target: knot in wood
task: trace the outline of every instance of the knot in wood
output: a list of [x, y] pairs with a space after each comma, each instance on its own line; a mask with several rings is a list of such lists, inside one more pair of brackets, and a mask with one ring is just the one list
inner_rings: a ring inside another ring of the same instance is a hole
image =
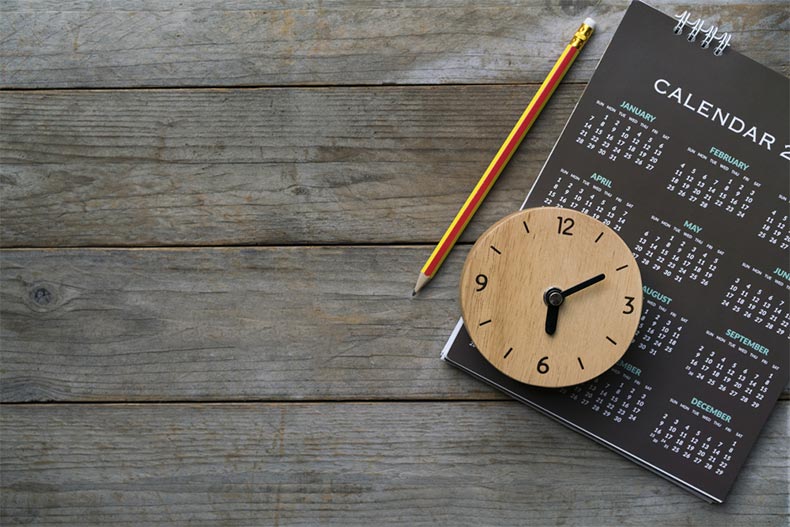
[[32, 300], [36, 304], [42, 306], [46, 306], [52, 303], [54, 299], [54, 295], [50, 290], [42, 286], [40, 286], [33, 289], [30, 294]]
[[26, 297], [24, 299], [26, 305], [33, 310], [39, 312], [44, 312], [56, 309], [60, 306], [61, 300], [61, 295], [58, 287], [53, 284], [45, 282], [29, 284]]

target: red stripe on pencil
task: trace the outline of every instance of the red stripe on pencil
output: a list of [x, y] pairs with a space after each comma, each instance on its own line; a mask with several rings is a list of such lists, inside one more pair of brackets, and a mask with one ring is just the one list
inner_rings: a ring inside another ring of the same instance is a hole
[[[506, 141], [504, 150], [497, 154], [493, 168], [489, 173], [481, 187], [475, 192], [469, 205], [463, 209], [459, 222], [453, 224], [448, 236], [440, 243], [438, 254], [431, 259], [424, 272], [429, 276], [433, 275], [464, 230], [467, 224], [492, 186], [507, 164], [514, 151], [520, 144], [527, 132], [539, 115], [541, 110], [564, 75], [564, 71], [558, 72], [551, 76], [546, 90], [542, 91], [537, 98], [533, 99], [536, 103], [527, 114], [527, 118], [518, 125], [516, 134]], [[567, 68], [573, 61], [578, 51], [575, 47], [571, 51], [563, 55], [563, 67]]]
[[431, 279], [443, 262], [514, 153], [560, 82], [591, 35], [594, 28], [594, 21], [588, 18], [584, 22], [562, 54], [497, 153], [472, 192], [446, 231], [422, 269], [412, 294], [416, 295]]

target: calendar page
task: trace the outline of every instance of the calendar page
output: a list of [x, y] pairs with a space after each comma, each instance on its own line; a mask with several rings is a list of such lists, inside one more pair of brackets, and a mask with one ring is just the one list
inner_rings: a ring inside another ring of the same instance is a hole
[[688, 39], [688, 29], [680, 36], [672, 31], [678, 21], [636, 1], [629, 9], [523, 207], [555, 206], [573, 208], [597, 218], [617, 231], [634, 253], [642, 273], [644, 305], [637, 333], [625, 356], [607, 372], [584, 384], [561, 389], [533, 388], [504, 376], [481, 357], [460, 320], [442, 354], [445, 360], [710, 501], [722, 502], [788, 380], [790, 361], [790, 275], [788, 210], [790, 154], [788, 79], [729, 49], [719, 56], [713, 54], [714, 43], [706, 49]]

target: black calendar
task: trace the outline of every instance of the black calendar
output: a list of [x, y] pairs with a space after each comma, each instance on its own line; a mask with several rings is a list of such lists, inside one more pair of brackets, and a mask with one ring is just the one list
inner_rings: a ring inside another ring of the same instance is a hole
[[523, 207], [552, 206], [573, 208], [599, 219], [617, 231], [631, 248], [642, 272], [644, 302], [639, 326], [629, 350], [613, 368], [587, 383], [562, 389], [533, 388], [506, 377], [479, 355], [460, 320], [442, 353], [445, 360], [710, 501], [722, 503], [777, 400], [790, 379], [790, 223], [790, 139], [789, 80], [729, 48], [729, 36], [687, 14], [669, 17], [639, 2], [632, 3]]

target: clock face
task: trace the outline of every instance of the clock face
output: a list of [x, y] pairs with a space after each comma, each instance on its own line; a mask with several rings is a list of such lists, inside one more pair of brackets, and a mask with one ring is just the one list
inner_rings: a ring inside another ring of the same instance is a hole
[[640, 272], [633, 254], [616, 232], [594, 218], [570, 209], [545, 207], [529, 209], [507, 216], [495, 224], [478, 239], [467, 258], [462, 274], [460, 289], [462, 313], [467, 330], [479, 351], [490, 363], [509, 377], [528, 384], [547, 387], [569, 386], [590, 380], [613, 366], [627, 350], [637, 329], [642, 309], [642, 286]]

